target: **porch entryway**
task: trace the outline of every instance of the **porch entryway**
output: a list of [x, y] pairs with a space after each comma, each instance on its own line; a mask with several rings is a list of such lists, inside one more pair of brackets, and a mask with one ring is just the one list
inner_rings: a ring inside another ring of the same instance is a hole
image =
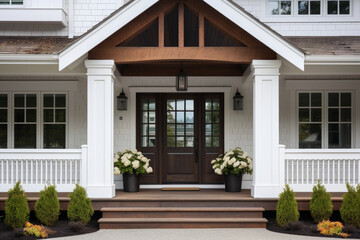
[[153, 174], [143, 177], [143, 183], [161, 184], [172, 183], [205, 183], [209, 184], [222, 183], [222, 177], [216, 175], [211, 166], [211, 160], [215, 158], [224, 151], [224, 93], [137, 93], [137, 108], [136, 147], [147, 157], [152, 160], [151, 163], [154, 170]]

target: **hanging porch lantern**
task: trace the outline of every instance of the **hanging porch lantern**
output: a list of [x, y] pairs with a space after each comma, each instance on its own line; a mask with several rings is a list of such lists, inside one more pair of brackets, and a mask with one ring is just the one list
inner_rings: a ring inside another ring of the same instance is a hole
[[122, 111], [126, 111], [127, 109], [127, 101], [128, 97], [125, 94], [122, 88], [122, 91], [117, 98], [117, 110]]
[[182, 68], [182, 66], [179, 73], [176, 77], [176, 90], [179, 91], [187, 91], [188, 85], [187, 76], [184, 72]]
[[243, 98], [244, 98], [237, 89], [237, 91], [234, 97], [233, 98], [233, 110], [243, 110]]

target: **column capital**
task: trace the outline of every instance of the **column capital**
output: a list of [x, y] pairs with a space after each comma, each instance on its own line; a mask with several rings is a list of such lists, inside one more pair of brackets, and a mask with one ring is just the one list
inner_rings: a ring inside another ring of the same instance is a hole
[[113, 76], [116, 69], [116, 66], [114, 60], [85, 60], [85, 65], [87, 69], [87, 75], [93, 76], [97, 76], [101, 75], [102, 76], [107, 75], [111, 75]]
[[263, 75], [279, 76], [280, 74], [279, 70], [281, 66], [282, 63], [281, 60], [253, 60], [251, 64], [251, 69], [253, 77], [254, 76], [265, 76]]

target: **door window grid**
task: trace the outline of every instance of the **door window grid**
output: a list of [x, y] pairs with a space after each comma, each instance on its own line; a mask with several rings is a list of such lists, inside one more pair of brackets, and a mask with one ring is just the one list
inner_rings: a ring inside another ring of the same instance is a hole
[[37, 148], [37, 94], [33, 93], [20, 94], [16, 93], [14, 96], [14, 148]]
[[48, 94], [43, 94], [43, 148], [66, 148], [66, 126], [67, 122], [66, 105], [66, 94], [50, 94], [46, 93]]
[[3, 148], [7, 148], [8, 144], [8, 110], [8, 94], [0, 94], [0, 149]]
[[220, 139], [220, 103], [218, 98], [213, 98], [211, 99], [206, 99], [205, 104], [205, 146], [208, 147], [219, 147], [220, 143], [219, 141]]
[[194, 99], [168, 99], [167, 102], [167, 147], [193, 147], [194, 145]]
[[141, 146], [144, 147], [155, 147], [156, 145], [156, 108], [155, 99], [142, 99], [141, 106], [141, 115], [142, 119], [141, 132], [142, 137], [141, 138]]
[[351, 139], [352, 133], [351, 135], [352, 123], [352, 108], [351, 93], [345, 92], [340, 93], [338, 92], [328, 92], [328, 134], [329, 132], [328, 141], [328, 148], [351, 148]]

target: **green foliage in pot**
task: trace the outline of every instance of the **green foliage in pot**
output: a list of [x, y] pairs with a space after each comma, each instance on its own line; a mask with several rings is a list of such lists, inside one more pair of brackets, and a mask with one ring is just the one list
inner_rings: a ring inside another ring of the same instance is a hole
[[37, 218], [41, 223], [45, 225], [50, 226], [54, 225], [58, 220], [60, 213], [60, 204], [58, 199], [56, 190], [54, 185], [49, 185], [51, 186], [45, 186], [44, 190], [40, 191], [40, 198], [36, 201], [35, 206], [35, 213]]
[[80, 221], [85, 225], [90, 221], [91, 217], [94, 213], [94, 211], [91, 204], [91, 200], [87, 196], [86, 190], [82, 187], [80, 185], [76, 184], [76, 188], [74, 189], [73, 193], [69, 194], [70, 200], [67, 213], [68, 218], [72, 221]]
[[333, 205], [332, 204], [331, 197], [330, 193], [327, 193], [325, 186], [320, 184], [320, 181], [318, 181], [318, 184], [313, 187], [313, 191], [311, 200], [310, 201], [310, 209], [311, 215], [313, 219], [316, 223], [318, 223], [324, 220], [329, 220], [332, 214]]
[[123, 152], [118, 152], [114, 154], [114, 174], [118, 175], [119, 174], [127, 173], [131, 174], [135, 173], [137, 175], [142, 175], [150, 173], [154, 172], [153, 171], [152, 167], [150, 167], [150, 160], [147, 158], [140, 152], [136, 150], [132, 151], [130, 150], [126, 150]]
[[27, 197], [20, 183], [20, 181], [18, 181], [14, 187], [14, 188], [9, 190], [8, 193], [8, 199], [6, 200], [5, 207], [5, 217], [4, 221], [6, 225], [13, 229], [16, 228], [22, 228], [29, 219], [29, 216], [30, 212], [27, 200]]
[[296, 222], [298, 221], [300, 216], [297, 203], [295, 199], [294, 192], [290, 189], [289, 185], [286, 185], [283, 192], [281, 193], [277, 204], [276, 211], [276, 221], [279, 226], [284, 228], [288, 223], [292, 222]]
[[253, 168], [253, 161], [251, 157], [244, 151], [241, 148], [237, 147], [237, 148], [228, 151], [224, 154], [220, 154], [217, 158], [211, 161], [212, 166], [216, 174], [221, 175], [227, 175], [231, 173], [232, 174], [239, 175], [246, 174], [244, 173], [252, 174]]
[[343, 201], [340, 210], [341, 219], [346, 223], [344, 224], [350, 225], [357, 226], [355, 227], [360, 228], [360, 185], [357, 185], [356, 189], [348, 183], [346, 183], [346, 185], [348, 192], [343, 195]]

